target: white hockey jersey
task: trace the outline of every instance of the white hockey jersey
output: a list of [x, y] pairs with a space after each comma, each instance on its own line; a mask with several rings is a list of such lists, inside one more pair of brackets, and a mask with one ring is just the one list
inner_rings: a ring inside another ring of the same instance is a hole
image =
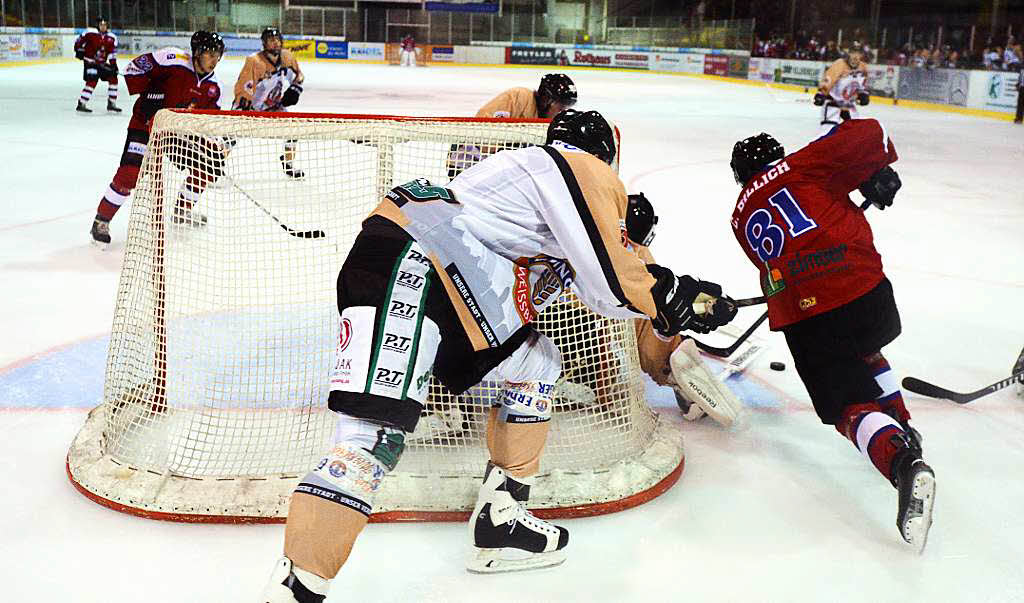
[[657, 315], [651, 289], [656, 282], [635, 250], [627, 246], [623, 226], [628, 200], [622, 183], [610, 167], [592, 155], [558, 141], [552, 145], [499, 152], [462, 173], [445, 188], [435, 187], [422, 179], [393, 189], [374, 212], [400, 225], [427, 251], [473, 345], [478, 350], [499, 345], [571, 287], [586, 305], [601, 315], [618, 318], [636, 318]]
[[829, 84], [828, 96], [837, 104], [844, 107], [852, 106], [859, 92], [867, 91], [867, 77], [866, 68], [862, 62], [856, 69], [850, 67], [845, 59], [838, 59], [825, 72], [824, 80]]

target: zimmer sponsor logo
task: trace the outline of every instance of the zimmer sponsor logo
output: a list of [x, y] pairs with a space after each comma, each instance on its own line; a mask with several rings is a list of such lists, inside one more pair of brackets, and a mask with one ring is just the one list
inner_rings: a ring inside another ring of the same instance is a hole
[[795, 276], [812, 272], [837, 264], [845, 262], [847, 251], [847, 247], [844, 243], [838, 246], [819, 251], [810, 252], [802, 255], [798, 252], [795, 257], [787, 262], [787, 267], [790, 275]]

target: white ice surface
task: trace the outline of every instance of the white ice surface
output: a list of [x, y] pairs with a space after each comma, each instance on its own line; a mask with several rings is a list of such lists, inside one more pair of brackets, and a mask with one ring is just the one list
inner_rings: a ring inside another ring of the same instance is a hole
[[[903, 545], [895, 528], [896, 493], [851, 445], [817, 421], [780, 336], [761, 330], [772, 346], [736, 384], [751, 405], [746, 429], [727, 432], [708, 422], [684, 425], [669, 395], [655, 391], [653, 402], [686, 433], [687, 457], [684, 476], [670, 492], [639, 508], [604, 517], [565, 521], [571, 532], [569, 560], [559, 568], [517, 575], [475, 576], [462, 569], [468, 545], [463, 524], [371, 525], [336, 581], [332, 601], [1024, 601], [1024, 518], [1024, 402], [1007, 389], [965, 406], [907, 395], [939, 482], [934, 525], [926, 552], [919, 558]], [[87, 245], [92, 214], [118, 163], [131, 104], [122, 87], [122, 116], [103, 113], [105, 85], [99, 85], [89, 117], [74, 113], [81, 66], [71, 62], [0, 70], [0, 164], [3, 168], [0, 220], [0, 333], [0, 601], [253, 601], [280, 552], [284, 527], [182, 525], [138, 519], [100, 507], [76, 493], [64, 474], [64, 455], [89, 406], [96, 404], [128, 216], [124, 211], [113, 221], [111, 250], [100, 252]], [[903, 316], [904, 333], [885, 353], [898, 374], [919, 376], [959, 390], [972, 390], [1006, 376], [1024, 341], [1019, 315], [1024, 307], [1024, 191], [1021, 187], [1024, 129], [1006, 122], [877, 104], [862, 112], [883, 120], [897, 145], [903, 188], [893, 209], [868, 214]], [[573, 70], [584, 108], [597, 108], [619, 124], [623, 137], [621, 173], [629, 191], [645, 191], [662, 217], [653, 252], [668, 267], [718, 281], [739, 298], [757, 294], [756, 275], [734, 240], [727, 220], [737, 193], [727, 162], [734, 140], [768, 130], [793, 151], [816, 135], [817, 110], [795, 93], [696, 78]], [[493, 95], [510, 85], [534, 86], [544, 69], [426, 68], [311, 63], [301, 111], [468, 116]], [[230, 89], [242, 62], [228, 59], [217, 72]], [[781, 374], [766, 368], [772, 359], [791, 366]], [[759, 311], [749, 308], [737, 320], [749, 324]]]

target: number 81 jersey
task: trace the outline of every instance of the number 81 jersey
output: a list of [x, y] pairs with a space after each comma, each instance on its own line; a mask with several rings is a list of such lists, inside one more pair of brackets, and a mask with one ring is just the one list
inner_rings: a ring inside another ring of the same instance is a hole
[[844, 305], [873, 289], [884, 277], [881, 258], [874, 245], [872, 232], [862, 209], [849, 198], [849, 193], [883, 167], [897, 160], [895, 149], [883, 126], [873, 118], [845, 121], [829, 133], [752, 177], [738, 198], [732, 217], [732, 227], [737, 240], [747, 256], [759, 269], [762, 289], [767, 299], [770, 327], [775, 330]]

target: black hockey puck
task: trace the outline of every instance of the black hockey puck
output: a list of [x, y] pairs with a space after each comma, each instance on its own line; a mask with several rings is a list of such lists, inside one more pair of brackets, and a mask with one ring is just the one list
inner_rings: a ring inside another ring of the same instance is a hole
[[776, 361], [772, 361], [769, 366], [773, 370], [778, 371], [782, 371], [786, 368], [784, 363]]

